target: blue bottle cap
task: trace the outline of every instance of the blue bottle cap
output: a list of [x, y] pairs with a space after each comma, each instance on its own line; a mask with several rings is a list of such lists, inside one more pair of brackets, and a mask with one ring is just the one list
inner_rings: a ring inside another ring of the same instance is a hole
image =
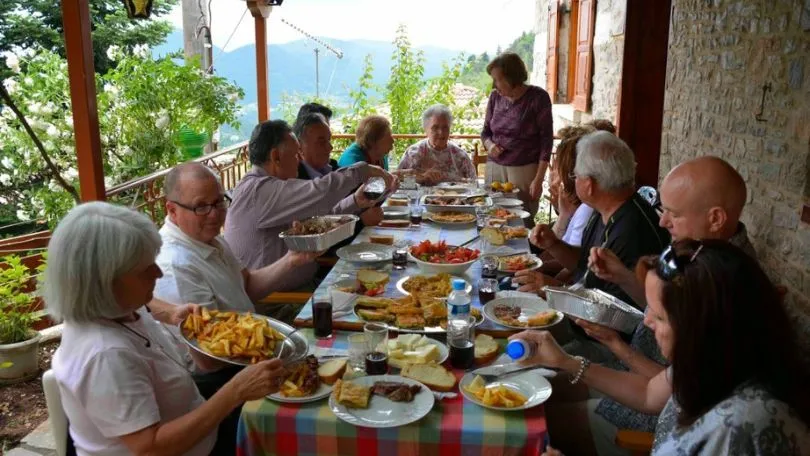
[[510, 358], [515, 359], [519, 359], [523, 357], [526, 352], [526, 348], [524, 343], [520, 340], [513, 340], [508, 343], [506, 347], [506, 352]]
[[465, 280], [459, 279], [453, 279], [452, 284], [453, 290], [457, 290], [462, 291], [460, 290], [465, 290], [466, 284]]

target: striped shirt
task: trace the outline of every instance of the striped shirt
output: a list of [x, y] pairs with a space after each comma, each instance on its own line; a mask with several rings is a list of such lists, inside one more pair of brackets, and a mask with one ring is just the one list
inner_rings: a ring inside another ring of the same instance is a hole
[[[268, 175], [264, 169], [254, 166], [242, 179], [233, 190], [233, 201], [229, 209], [225, 224], [225, 239], [242, 265], [250, 269], [259, 269], [275, 262], [287, 253], [287, 248], [279, 234], [290, 227], [293, 221], [300, 220], [319, 215], [353, 213], [360, 209], [355, 203], [352, 191], [365, 181], [368, 171], [366, 163], [363, 162], [332, 172], [323, 177], [311, 180], [291, 179], [284, 180]], [[292, 270], [280, 282], [284, 286], [278, 291], [288, 291], [297, 289], [311, 281], [317, 270], [317, 263], [312, 263]]]

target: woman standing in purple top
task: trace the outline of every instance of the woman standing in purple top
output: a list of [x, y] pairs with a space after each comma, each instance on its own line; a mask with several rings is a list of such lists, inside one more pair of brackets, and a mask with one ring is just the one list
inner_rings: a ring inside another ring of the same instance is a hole
[[548, 93], [542, 88], [526, 84], [528, 74], [524, 63], [517, 54], [507, 52], [496, 57], [487, 67], [488, 74], [492, 77], [495, 90], [490, 94], [482, 135], [482, 141], [488, 152], [486, 171], [486, 184], [496, 181], [513, 183], [520, 191], [518, 196], [532, 215], [536, 214], [544, 178], [551, 156], [553, 141], [552, 105]]

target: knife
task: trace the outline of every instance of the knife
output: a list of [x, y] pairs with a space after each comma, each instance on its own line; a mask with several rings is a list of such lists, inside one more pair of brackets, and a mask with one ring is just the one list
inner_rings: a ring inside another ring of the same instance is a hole
[[545, 377], [552, 378], [556, 376], [558, 370], [540, 365], [527, 366], [523, 366], [513, 363], [507, 364], [493, 365], [473, 370], [471, 373], [476, 375], [500, 377], [519, 373], [532, 370], [536, 370], [541, 375]]

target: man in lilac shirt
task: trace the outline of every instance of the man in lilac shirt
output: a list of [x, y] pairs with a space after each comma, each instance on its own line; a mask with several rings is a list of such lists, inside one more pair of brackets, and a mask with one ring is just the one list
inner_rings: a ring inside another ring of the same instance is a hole
[[[292, 222], [318, 215], [348, 213], [354, 213], [361, 209], [373, 206], [375, 202], [364, 198], [362, 184], [370, 177], [382, 177], [388, 186], [395, 185], [395, 178], [381, 168], [361, 162], [349, 167], [331, 172], [322, 177], [310, 180], [297, 179], [299, 144], [288, 124], [280, 120], [262, 122], [254, 128], [249, 145], [249, 155], [253, 167], [242, 179], [233, 191], [233, 199], [225, 225], [225, 239], [243, 266], [250, 268], [258, 268], [274, 263], [287, 252], [286, 244], [277, 235], [289, 228]], [[310, 264], [290, 271], [280, 282], [284, 284], [283, 292], [311, 285], [317, 269], [317, 264]]]
[[[486, 171], [486, 182], [512, 182], [520, 191], [518, 195], [533, 217], [536, 213], [546, 171], [550, 160], [553, 143], [553, 126], [551, 101], [547, 92], [541, 88], [526, 84], [528, 74], [525, 65], [516, 53], [504, 53], [497, 57], [486, 67], [496, 89], [490, 95], [481, 139], [488, 152]], [[533, 225], [531, 217], [528, 222]]]

